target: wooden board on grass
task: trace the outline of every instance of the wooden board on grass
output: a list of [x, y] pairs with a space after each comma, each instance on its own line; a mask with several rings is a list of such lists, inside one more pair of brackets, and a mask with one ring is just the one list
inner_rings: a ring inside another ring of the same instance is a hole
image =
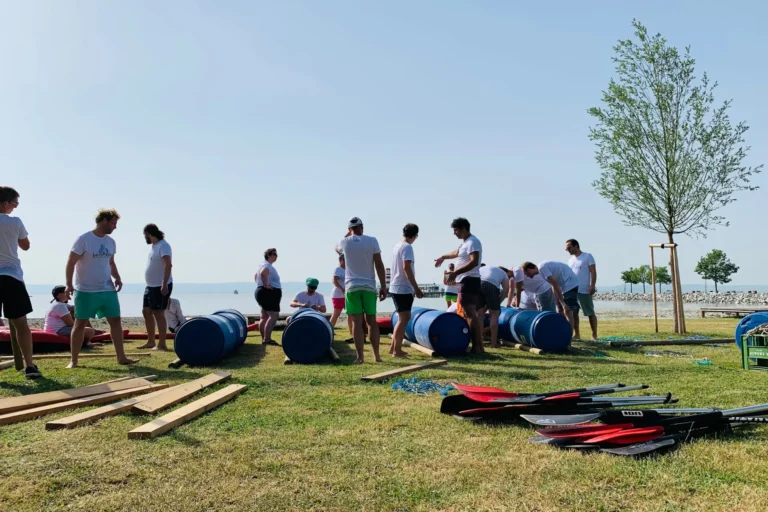
[[15, 362], [12, 360], [8, 361], [0, 362], [0, 371], [3, 370], [10, 368], [15, 366]]
[[674, 340], [648, 340], [626, 341], [610, 341], [606, 344], [611, 347], [630, 347], [635, 345], [644, 346], [672, 346], [677, 345], [681, 346], [688, 345], [730, 344], [735, 342], [733, 338], [719, 338], [717, 339], [698, 339], [688, 340], [684, 339]]
[[443, 365], [447, 364], [448, 360], [436, 360], [428, 362], [416, 364], [408, 366], [373, 375], [362, 377], [361, 380], [365, 382], [374, 381], [382, 381], [392, 377], [417, 371], [424, 369]]
[[247, 386], [239, 384], [233, 384], [195, 401], [172, 412], [134, 429], [128, 433], [128, 439], [149, 439], [154, 438], [230, 400], [247, 389]]
[[150, 385], [150, 381], [140, 378], [136, 378], [127, 380], [68, 389], [8, 398], [0, 399], [0, 414], [7, 413], [54, 403], [62, 402], [79, 398]]
[[426, 347], [420, 345], [420, 344], [408, 341], [409, 340], [403, 340], [403, 346], [411, 348], [426, 354], [432, 357], [435, 353], [435, 351]]
[[[71, 354], [41, 354], [32, 356], [34, 360], [54, 359], [71, 359]], [[114, 358], [117, 356], [113, 353], [80, 353], [77, 359], [86, 358]], [[136, 353], [126, 353], [126, 357], [149, 357], [153, 354], [149, 352], [140, 352]], [[6, 360], [13, 359], [13, 356], [0, 356], [0, 360]]]
[[523, 351], [529, 352], [534, 354], [541, 355], [546, 354], [542, 349], [536, 348], [521, 344], [502, 340], [502, 345], [508, 347]]
[[168, 388], [156, 391], [147, 394], [128, 399], [112, 404], [59, 419], [50, 421], [46, 423], [46, 430], [70, 429], [130, 410], [136, 404], [144, 400], [150, 399], [168, 391], [173, 388]]
[[0, 425], [11, 424], [36, 418], [57, 412], [63, 410], [79, 408], [106, 403], [123, 398], [131, 397], [136, 395], [167, 388], [169, 384], [161, 384], [159, 385], [152, 385], [111, 392], [73, 400], [51, 404], [39, 407], [17, 411], [11, 413], [0, 415]]
[[231, 377], [231, 373], [223, 371], [218, 371], [195, 380], [179, 385], [173, 387], [162, 394], [137, 404], [132, 408], [135, 412], [143, 414], [153, 414], [173, 406], [185, 400], [205, 388], [226, 380]]

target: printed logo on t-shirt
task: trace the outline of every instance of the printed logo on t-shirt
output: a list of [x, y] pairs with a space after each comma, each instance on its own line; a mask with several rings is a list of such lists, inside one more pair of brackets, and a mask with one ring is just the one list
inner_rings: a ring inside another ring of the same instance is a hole
[[110, 257], [110, 254], [108, 250], [103, 243], [100, 246], [99, 250], [97, 253], [93, 253], [92, 256], [95, 259], [101, 259]]

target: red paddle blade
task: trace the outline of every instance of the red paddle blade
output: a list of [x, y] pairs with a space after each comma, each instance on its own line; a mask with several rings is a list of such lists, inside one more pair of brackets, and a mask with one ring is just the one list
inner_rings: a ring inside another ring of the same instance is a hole
[[511, 393], [504, 395], [497, 393], [485, 393], [463, 392], [464, 396], [474, 401], [478, 402], [487, 403], [492, 402], [499, 399], [504, 399], [509, 398], [511, 399], [519, 397], [516, 393]]
[[574, 393], [569, 393], [558, 395], [548, 397], [544, 398], [543, 402], [544, 401], [567, 400], [578, 398], [582, 397], [581, 393], [573, 392]]
[[607, 434], [619, 432], [625, 429], [632, 428], [633, 424], [616, 424], [612, 425], [600, 424], [594, 424], [581, 427], [574, 427], [558, 428], [537, 430], [536, 432], [543, 436], [555, 439], [588, 439]]
[[631, 428], [612, 433], [608, 433], [583, 441], [587, 444], [609, 444], [620, 445], [633, 444], [652, 440], [664, 435], [664, 426], [654, 426], [656, 427]]
[[460, 411], [458, 415], [469, 415], [486, 412], [503, 410], [504, 409], [524, 408], [528, 405], [507, 405], [505, 406], [489, 408], [479, 408]]
[[510, 392], [500, 388], [480, 386], [466, 385], [454, 382], [452, 384], [455, 389], [462, 393], [468, 392], [473, 393], [488, 393], [493, 394], [497, 393], [508, 394], [512, 394], [516, 395], [518, 393]]

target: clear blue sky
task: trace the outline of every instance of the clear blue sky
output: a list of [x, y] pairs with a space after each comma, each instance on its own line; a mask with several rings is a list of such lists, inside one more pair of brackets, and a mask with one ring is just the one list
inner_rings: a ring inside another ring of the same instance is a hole
[[[631, 36], [633, 16], [680, 47], [690, 44], [699, 68], [719, 82], [718, 99], [733, 98], [732, 120], [748, 120], [749, 164], [768, 163], [768, 113], [765, 21], [768, 10], [762, 2], [611, 2], [305, 1], [150, 2], [6, 0], [0, 4], [0, 181], [16, 187], [22, 195], [18, 214], [29, 228], [32, 250], [22, 256], [28, 283], [63, 282], [66, 256], [76, 236], [90, 229], [97, 207], [115, 207], [123, 216], [115, 235], [124, 282], [142, 282], [147, 250], [140, 231], [146, 222], [158, 223], [174, 247], [174, 275], [178, 282], [250, 281], [266, 247], [279, 249], [278, 267], [284, 280], [302, 280], [311, 274], [327, 282], [336, 263], [332, 247], [344, 235], [348, 217], [362, 216], [368, 233], [379, 238], [387, 263], [404, 223], [418, 222], [422, 233], [415, 246], [419, 281], [439, 279], [431, 259], [457, 246], [449, 225], [455, 215], [468, 217], [490, 264], [518, 264], [524, 260], [565, 259], [564, 240], [575, 236], [597, 258], [600, 284], [618, 284], [620, 270], [649, 262], [648, 243], [665, 241], [662, 235], [626, 226], [589, 184], [599, 175], [588, 136], [588, 107], [595, 106], [613, 74], [612, 45]], [[768, 239], [762, 233], [766, 189], [744, 195], [723, 211], [732, 224], [700, 240], [679, 237], [683, 283], [701, 283], [693, 268], [697, 259], [711, 248], [722, 248], [741, 268], [733, 284], [764, 284]]]

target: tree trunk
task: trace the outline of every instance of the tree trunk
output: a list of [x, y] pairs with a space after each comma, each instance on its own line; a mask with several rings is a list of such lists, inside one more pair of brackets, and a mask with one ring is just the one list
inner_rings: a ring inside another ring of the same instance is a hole
[[718, 293], [717, 281], [714, 281], [715, 287], [715, 293]]
[[630, 293], [633, 293], [632, 283], [630, 283]]
[[645, 282], [641, 283], [643, 284], [643, 291], [644, 295], [646, 293]]

